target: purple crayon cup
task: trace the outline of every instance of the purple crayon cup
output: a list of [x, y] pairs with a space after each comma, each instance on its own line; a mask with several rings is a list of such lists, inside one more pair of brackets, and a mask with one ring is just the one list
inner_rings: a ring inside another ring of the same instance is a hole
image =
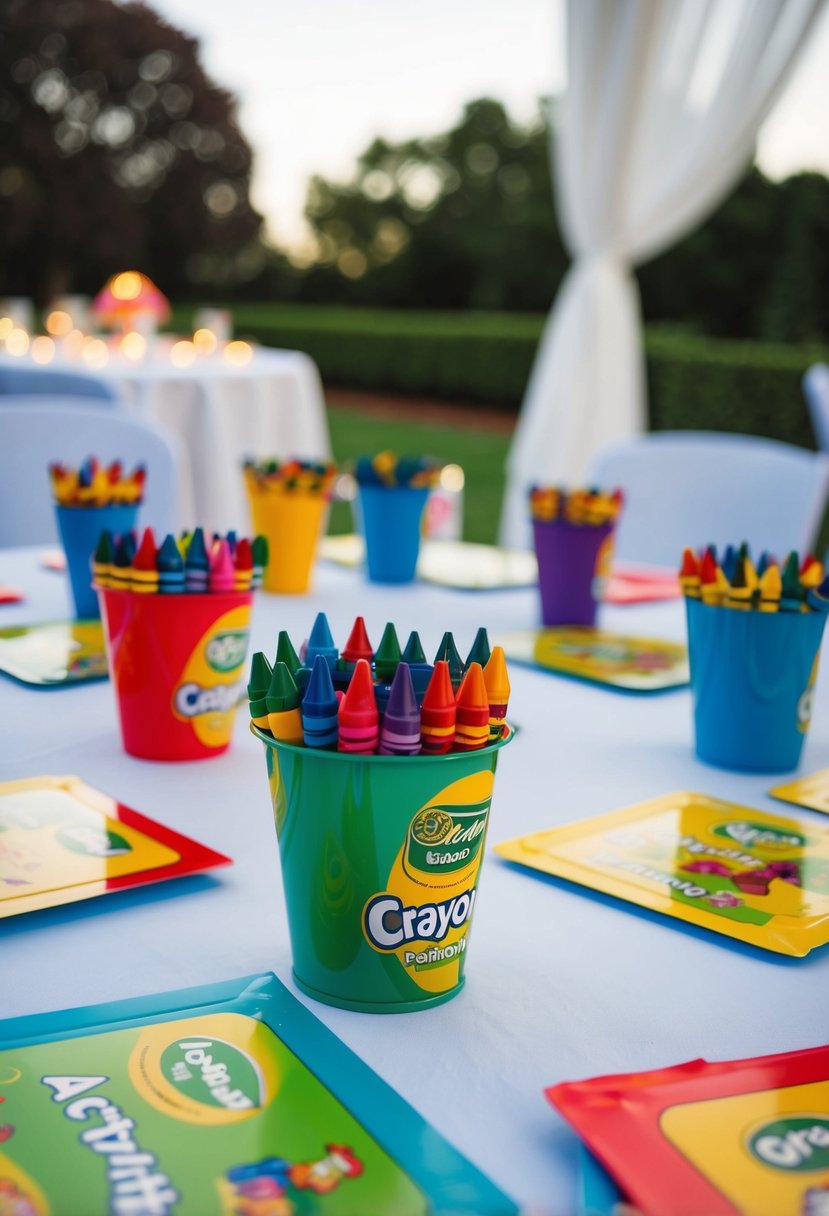
[[572, 523], [567, 520], [533, 520], [535, 550], [537, 559], [542, 620], [544, 626], [568, 625], [591, 626], [595, 624], [598, 602], [602, 598], [611, 564], [614, 524], [593, 525]]

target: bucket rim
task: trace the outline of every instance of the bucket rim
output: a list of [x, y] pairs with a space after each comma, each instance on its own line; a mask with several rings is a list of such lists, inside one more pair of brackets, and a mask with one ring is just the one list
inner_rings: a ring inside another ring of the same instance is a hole
[[438, 755], [427, 755], [419, 754], [410, 756], [348, 753], [325, 749], [301, 747], [278, 740], [269, 734], [266, 734], [251, 721], [250, 726], [251, 733], [260, 739], [265, 746], [277, 751], [283, 750], [290, 753], [307, 756], [311, 755], [324, 761], [349, 762], [347, 763], [369, 762], [373, 765], [390, 763], [396, 766], [415, 764], [419, 766], [426, 764], [437, 764], [460, 760], [493, 753], [508, 745], [515, 738], [516, 730], [506, 723], [507, 733], [495, 742], [484, 747], [470, 751], [450, 752]]

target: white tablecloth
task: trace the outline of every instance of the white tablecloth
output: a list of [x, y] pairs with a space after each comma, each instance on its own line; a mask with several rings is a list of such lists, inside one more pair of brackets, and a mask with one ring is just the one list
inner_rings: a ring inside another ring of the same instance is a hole
[[57, 359], [50, 367], [92, 374], [115, 385], [127, 410], [161, 425], [179, 436], [185, 461], [177, 528], [200, 526], [217, 531], [249, 531], [250, 525], [240, 467], [245, 457], [299, 457], [318, 459], [330, 456], [330, 443], [322, 387], [315, 363], [302, 352], [255, 348], [250, 362], [241, 366], [226, 363], [220, 355], [198, 358], [189, 367], [179, 368], [160, 354], [135, 363], [114, 355], [103, 368], [88, 369], [81, 363], [68, 364]]
[[[698, 763], [691, 749], [691, 701], [687, 690], [639, 699], [513, 667], [510, 717], [523, 728], [499, 760], [489, 838], [462, 994], [432, 1011], [386, 1017], [338, 1011], [294, 994], [481, 1169], [529, 1211], [565, 1216], [576, 1211], [576, 1138], [543, 1097], [542, 1088], [559, 1080], [674, 1064], [695, 1057], [734, 1058], [813, 1045], [826, 1040], [827, 948], [802, 961], [769, 955], [509, 866], [490, 851], [497, 840], [599, 813], [678, 789], [700, 790], [765, 810], [781, 809], [764, 794], [773, 779], [721, 772]], [[13, 1015], [134, 996], [272, 969], [291, 988], [290, 952], [264, 757], [240, 712], [232, 748], [222, 759], [168, 766], [130, 759], [121, 751], [110, 684], [39, 693], [0, 679], [1, 778], [73, 773], [136, 809], [231, 855], [235, 865], [208, 875], [5, 921], [0, 932], [0, 1015]], [[431, 654], [445, 628], [453, 628], [463, 654], [480, 623], [491, 632], [532, 626], [537, 615], [534, 592], [459, 594], [423, 585], [393, 590], [369, 587], [358, 573], [321, 565], [313, 598], [259, 597], [254, 610], [252, 646], [273, 653], [278, 628], [288, 628], [298, 646], [318, 609], [324, 609], [340, 642], [360, 611], [376, 644], [387, 618], [403, 633], [416, 626]], [[40, 570], [27, 551], [0, 552], [0, 581], [21, 585], [29, 602], [0, 609], [0, 623], [53, 619], [66, 613], [68, 598], [60, 576]], [[681, 604], [605, 610], [604, 625], [631, 633], [677, 638], [685, 636]], [[829, 679], [820, 680], [803, 771], [829, 766]], [[827, 827], [826, 818], [803, 810], [802, 818]]]

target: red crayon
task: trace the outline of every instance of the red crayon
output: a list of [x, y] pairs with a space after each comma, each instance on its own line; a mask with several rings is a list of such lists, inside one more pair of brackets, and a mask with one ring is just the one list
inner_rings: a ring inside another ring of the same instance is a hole
[[366, 659], [358, 659], [353, 675], [338, 710], [338, 752], [368, 755], [376, 753], [379, 740], [379, 715], [375, 699], [370, 666]]
[[146, 527], [140, 545], [133, 559], [129, 585], [131, 590], [140, 593], [153, 593], [159, 591], [159, 575], [157, 569], [157, 551], [153, 533], [151, 527]]
[[224, 539], [218, 539], [213, 546], [210, 557], [209, 592], [225, 592], [234, 590], [236, 575], [228, 541]]
[[373, 658], [373, 649], [367, 634], [364, 618], [358, 615], [355, 621], [347, 641], [340, 653], [340, 658], [351, 664], [356, 664], [359, 659], [365, 659], [370, 663]]
[[472, 662], [467, 670], [458, 691], [457, 698], [456, 727], [453, 750], [458, 751], [476, 750], [486, 745], [489, 739], [489, 700], [481, 664]]
[[248, 538], [243, 537], [237, 543], [234, 556], [235, 572], [235, 590], [250, 590], [253, 572], [253, 560], [251, 543]]
[[444, 754], [451, 750], [455, 734], [456, 720], [456, 703], [447, 660], [440, 660], [435, 663], [435, 667], [424, 695], [421, 711], [421, 738], [423, 754]]

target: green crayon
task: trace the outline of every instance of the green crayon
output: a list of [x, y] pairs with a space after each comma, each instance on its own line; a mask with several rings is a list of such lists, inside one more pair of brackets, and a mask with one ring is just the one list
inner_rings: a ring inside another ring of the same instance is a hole
[[403, 652], [401, 661], [405, 662], [411, 667], [415, 665], [423, 665], [427, 664], [427, 659], [420, 640], [418, 632], [413, 630], [410, 634]]
[[276, 653], [276, 662], [284, 662], [293, 677], [295, 678], [297, 670], [301, 667], [301, 662], [293, 646], [287, 631], [281, 630], [278, 635], [278, 641]]
[[483, 669], [488, 662], [491, 654], [487, 631], [485, 627], [480, 627], [477, 632], [465, 664], [466, 669], [474, 662], [479, 663]]
[[251, 718], [255, 726], [264, 731], [270, 731], [266, 699], [272, 676], [271, 665], [263, 652], [255, 652], [252, 658], [250, 677], [247, 689], [250, 706]]
[[457, 692], [464, 675], [464, 667], [451, 632], [447, 630], [444, 634], [435, 657], [435, 663], [445, 660], [448, 664], [451, 683], [454, 691]]
[[799, 560], [796, 551], [791, 551], [786, 559], [782, 574], [782, 584], [779, 612], [801, 612], [806, 598], [806, 590], [800, 581]]
[[300, 696], [295, 682], [286, 664], [278, 660], [274, 666], [266, 696], [269, 728], [275, 739], [298, 746], [303, 746], [304, 742], [300, 709]]
[[399, 640], [393, 623], [388, 622], [384, 630], [379, 645], [374, 656], [375, 678], [382, 683], [391, 683], [402, 657]]

